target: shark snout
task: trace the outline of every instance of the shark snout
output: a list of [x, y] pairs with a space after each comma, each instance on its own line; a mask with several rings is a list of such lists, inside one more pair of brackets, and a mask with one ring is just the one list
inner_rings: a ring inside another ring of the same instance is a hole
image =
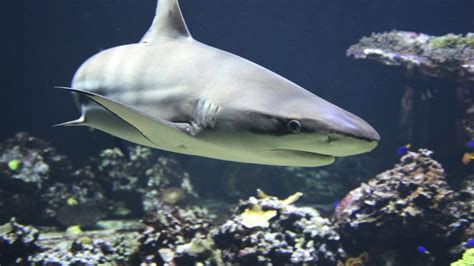
[[371, 151], [375, 148], [380, 140], [380, 136], [375, 129], [362, 119], [355, 115], [344, 110], [341, 110], [335, 114], [329, 115], [324, 118], [324, 121], [327, 127], [327, 134], [325, 138], [326, 145], [317, 145], [320, 153], [339, 157], [359, 154]]
[[351, 113], [345, 111], [338, 116], [337, 122], [336, 133], [347, 136], [364, 141], [372, 142], [376, 142], [380, 141], [380, 136], [376, 130], [369, 124], [365, 121], [359, 117]]

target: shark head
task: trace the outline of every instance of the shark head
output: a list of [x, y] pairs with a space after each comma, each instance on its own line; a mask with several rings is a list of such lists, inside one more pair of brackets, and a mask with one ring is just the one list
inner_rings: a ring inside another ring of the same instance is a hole
[[259, 150], [261, 155], [270, 161], [275, 159], [275, 164], [280, 164], [283, 160], [285, 165], [318, 166], [330, 164], [338, 157], [349, 156], [369, 152], [377, 146], [380, 137], [376, 130], [361, 118], [317, 96], [286, 80], [280, 79], [278, 89], [272, 89], [270, 95], [268, 89], [264, 90], [258, 87], [246, 90], [256, 94], [251, 97], [238, 97], [236, 101], [228, 104], [219, 115], [221, 129], [225, 131], [233, 131], [245, 136], [245, 143], [252, 143], [253, 149]]

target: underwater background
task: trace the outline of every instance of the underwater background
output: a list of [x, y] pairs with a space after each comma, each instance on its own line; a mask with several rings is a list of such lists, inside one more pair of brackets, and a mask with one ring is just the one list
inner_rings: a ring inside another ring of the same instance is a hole
[[[321, 97], [363, 118], [378, 131], [382, 139], [375, 150], [367, 154], [339, 159], [334, 165], [317, 168], [294, 168], [249, 165], [175, 154], [117, 143], [112, 136], [85, 128], [53, 128], [52, 125], [77, 117], [79, 113], [70, 95], [53, 86], [69, 86], [74, 72], [91, 55], [110, 47], [137, 42], [149, 27], [155, 11], [156, 0], [45, 1], [19, 0], [3, 3], [2, 80], [0, 147], [0, 222], [5, 225], [0, 228], [0, 264], [81, 265], [108, 263], [113, 265], [166, 264], [171, 265], [218, 264], [265, 265], [447, 265], [465, 256], [464, 265], [474, 265], [473, 236], [474, 175], [473, 148], [466, 144], [474, 139], [473, 73], [443, 75], [443, 68], [462, 60], [474, 62], [474, 37], [466, 34], [474, 30], [474, 2], [469, 0], [398, 1], [286, 0], [199, 0], [181, 0], [180, 5], [190, 31], [197, 40], [251, 60], [291, 80]], [[432, 51], [454, 56], [459, 61], [439, 61], [435, 68], [419, 69], [402, 61], [398, 67], [391, 60], [357, 60], [359, 48], [371, 43], [397, 51], [396, 43], [414, 36], [391, 30], [441, 36], [451, 33], [460, 35], [436, 40]], [[373, 33], [382, 34], [363, 42], [358, 41]], [[61, 242], [68, 243], [65, 248], [58, 247]]]

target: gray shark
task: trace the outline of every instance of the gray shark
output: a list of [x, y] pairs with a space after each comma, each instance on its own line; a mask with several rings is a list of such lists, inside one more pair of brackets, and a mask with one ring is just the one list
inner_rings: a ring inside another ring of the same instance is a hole
[[331, 164], [336, 157], [353, 155], [371, 151], [380, 139], [378, 133], [362, 119], [332, 104], [269, 70], [243, 58], [196, 41], [189, 32], [184, 20], [177, 0], [159, 0], [156, 15], [151, 27], [139, 43], [115, 47], [101, 52], [87, 60], [75, 73], [70, 90], [74, 93], [82, 114], [79, 119], [61, 124], [65, 126], [88, 126], [135, 143], [172, 152], [247, 163], [288, 166], [311, 167]]

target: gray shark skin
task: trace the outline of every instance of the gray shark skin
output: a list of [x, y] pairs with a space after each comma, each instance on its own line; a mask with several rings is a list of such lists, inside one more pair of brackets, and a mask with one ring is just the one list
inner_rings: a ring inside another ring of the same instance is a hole
[[362, 119], [334, 105], [280, 76], [252, 62], [232, 54], [201, 43], [192, 38], [183, 19], [177, 0], [159, 0], [156, 15], [151, 27], [139, 43], [115, 47], [101, 52], [87, 60], [76, 72], [70, 89], [74, 93], [82, 114], [79, 119], [61, 124], [67, 126], [88, 126], [138, 144], [173, 152], [239, 162], [272, 165], [311, 167], [331, 164], [336, 157], [353, 155], [367, 152], [375, 148], [380, 138], [377, 132]]

